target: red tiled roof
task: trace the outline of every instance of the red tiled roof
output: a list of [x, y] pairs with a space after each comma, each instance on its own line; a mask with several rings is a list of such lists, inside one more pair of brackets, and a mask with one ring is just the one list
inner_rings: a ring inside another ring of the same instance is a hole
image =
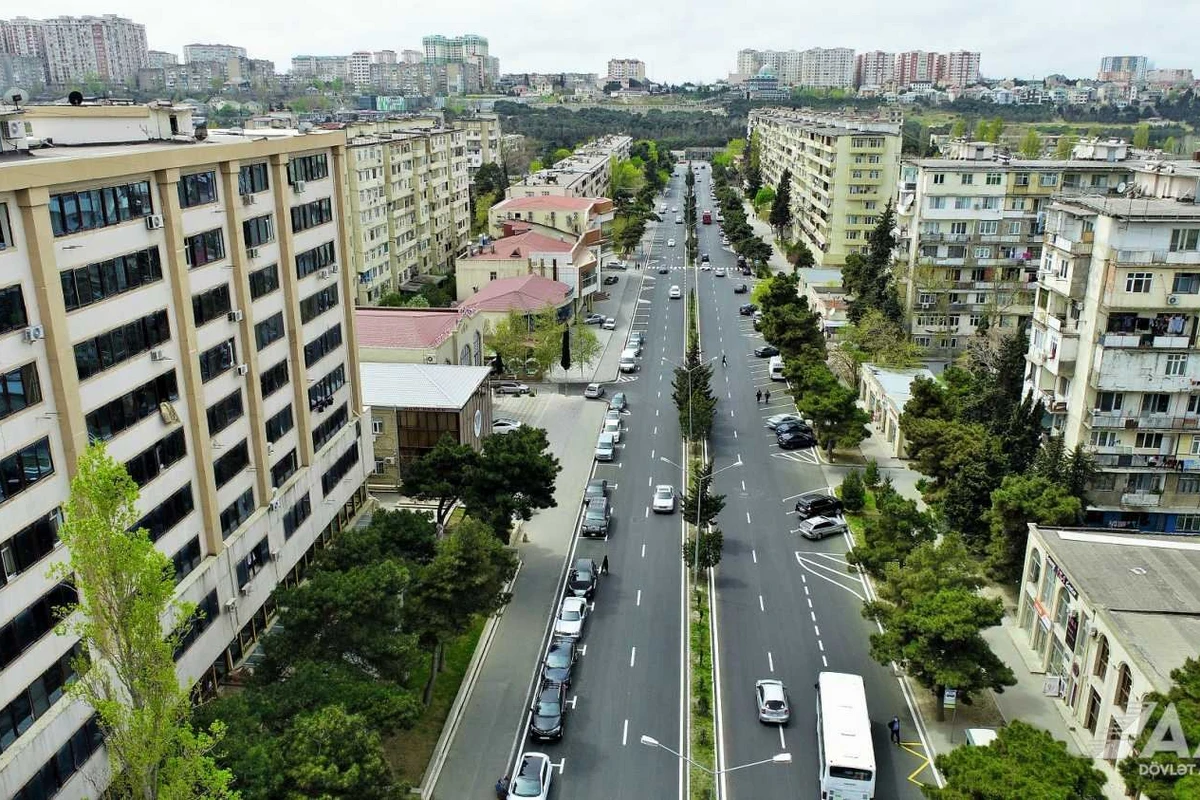
[[[462, 303], [462, 307], [480, 311], [504, 312], [511, 311], [540, 311], [549, 305], [558, 306], [564, 302], [571, 290], [567, 284], [537, 275], [524, 275], [493, 280]], [[362, 340], [360, 328], [360, 345]]]
[[444, 342], [455, 330], [462, 312], [458, 309], [394, 308], [357, 308], [354, 313], [359, 347], [410, 349], [433, 348]]
[[485, 246], [480, 253], [464, 260], [504, 260], [512, 258], [529, 258], [531, 253], [554, 252], [570, 252], [574, 247], [574, 243], [562, 241], [533, 231], [523, 233], [498, 239]]
[[492, 207], [492, 211], [549, 210], [587, 210], [596, 204], [605, 202], [607, 198], [595, 198], [564, 196], [536, 196], [534, 197], [516, 197], [507, 199], [496, 204]]

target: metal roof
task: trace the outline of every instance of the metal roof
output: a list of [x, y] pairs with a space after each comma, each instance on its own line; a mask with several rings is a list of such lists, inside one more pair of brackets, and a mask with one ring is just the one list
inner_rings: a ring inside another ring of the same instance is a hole
[[364, 403], [375, 407], [461, 410], [481, 384], [486, 381], [491, 371], [490, 367], [482, 366], [439, 365], [363, 362], [360, 366]]

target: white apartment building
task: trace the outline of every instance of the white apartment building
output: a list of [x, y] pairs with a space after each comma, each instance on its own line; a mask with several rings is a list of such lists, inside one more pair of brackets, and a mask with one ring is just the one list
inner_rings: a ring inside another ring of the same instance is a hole
[[1049, 206], [1030, 335], [1028, 388], [1044, 399], [1055, 430], [1061, 433], [1068, 448], [1081, 444], [1092, 451], [1102, 472], [1089, 489], [1089, 524], [1167, 533], [1200, 533], [1200, 352], [1196, 347], [1200, 315], [1200, 207], [1195, 202], [1200, 170], [1187, 162], [1151, 162], [1137, 167], [1132, 184], [1118, 196], [1059, 197]]
[[891, 85], [895, 79], [895, 54], [882, 51], [871, 51], [857, 54], [855, 61], [855, 75], [854, 86], [859, 87], [882, 87]]
[[162, 69], [172, 66], [176, 66], [179, 62], [177, 54], [162, 51], [148, 50], [148, 67], [154, 69]]
[[93, 75], [104, 81], [116, 83], [132, 82], [141, 68], [148, 66], [148, 51], [144, 25], [113, 14], [99, 16], [65, 17], [37, 20], [22, 17], [0, 22], [0, 29], [9, 52], [19, 55], [37, 55], [44, 60], [47, 83], [58, 86], [81, 82]]
[[1131, 178], [1132, 168], [1125, 143], [1086, 141], [1077, 146], [1071, 160], [1010, 158], [991, 144], [961, 140], [949, 142], [945, 158], [914, 159], [903, 162], [896, 205], [899, 267], [912, 338], [933, 359], [951, 359], [963, 351], [976, 328], [986, 319], [992, 329], [1010, 333], [1027, 324], [1032, 313], [1036, 273], [1042, 257], [1046, 213], [1055, 195], [1092, 193], [1104, 196]]
[[612, 159], [620, 160], [628, 158], [632, 143], [632, 137], [614, 134], [606, 136], [579, 148], [570, 156], [550, 167], [528, 175], [521, 181], [511, 184], [507, 192], [507, 198], [547, 196], [553, 195], [592, 198], [609, 196]]
[[854, 86], [855, 66], [855, 51], [850, 48], [812, 48], [801, 52], [799, 78], [797, 82], [799, 86], [811, 88], [850, 88]]
[[8, 138], [22, 153], [0, 157], [0, 469], [6, 477], [0, 486], [0, 796], [76, 800], [103, 792], [108, 770], [91, 709], [63, 697], [79, 642], [55, 632], [51, 607], [72, 601], [72, 589], [47, 578], [48, 568], [66, 558], [55, 532], [78, 458], [91, 440], [102, 440], [140, 486], [139, 523], [174, 564], [178, 595], [203, 610], [175, 656], [179, 677], [205, 695], [238, 668], [275, 616], [274, 589], [298, 581], [305, 563], [360, 512], [374, 455], [369, 427], [365, 426], [351, 302], [353, 275], [340, 268], [347, 248], [340, 189], [347, 160], [343, 133], [216, 131], [195, 137], [190, 108], [155, 103], [149, 106], [53, 106], [0, 109], [0, 125], [12, 122], [57, 146], [30, 149], [26, 138]]
[[356, 304], [371, 305], [393, 291], [417, 292], [424, 284], [441, 282], [451, 273], [456, 254], [464, 250], [470, 233], [467, 134], [463, 129], [441, 127], [433, 117], [417, 119], [388, 119], [345, 126], [349, 138], [347, 179], [350, 259], [356, 276]]
[[183, 61], [186, 63], [204, 61], [216, 61], [225, 62], [232, 58], [247, 58], [246, 48], [237, 46], [222, 44], [189, 44], [183, 46]]
[[645, 63], [639, 59], [625, 58], [613, 58], [608, 61], [607, 74], [609, 81], [615, 81], [626, 82], [630, 80], [634, 80], [640, 83], [645, 82], [646, 76]]
[[472, 181], [476, 172], [484, 163], [502, 164], [501, 142], [503, 135], [499, 115], [491, 112], [478, 112], [470, 116], [460, 116], [454, 124], [465, 131], [465, 141], [468, 173]]
[[340, 80], [346, 81], [350, 80], [349, 58], [345, 56], [323, 56], [301, 55], [291, 58], [291, 73], [295, 76], [314, 79], [325, 82]]
[[870, 233], [888, 200], [894, 196], [901, 149], [900, 124], [881, 120], [786, 109], [753, 109], [749, 118], [748, 135], [758, 132], [763, 185], [777, 186], [785, 169], [792, 173], [792, 235], [805, 243], [812, 251], [819, 267], [844, 266], [846, 254], [867, 252]]

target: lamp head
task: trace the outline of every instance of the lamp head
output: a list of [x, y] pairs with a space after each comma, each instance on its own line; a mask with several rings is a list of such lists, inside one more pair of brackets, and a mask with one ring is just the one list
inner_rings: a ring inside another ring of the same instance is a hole
[[[647, 735], [641, 735], [640, 740], [641, 744], [651, 747], [659, 747], [660, 745], [659, 741], [654, 738]], [[790, 760], [790, 754], [789, 757]]]

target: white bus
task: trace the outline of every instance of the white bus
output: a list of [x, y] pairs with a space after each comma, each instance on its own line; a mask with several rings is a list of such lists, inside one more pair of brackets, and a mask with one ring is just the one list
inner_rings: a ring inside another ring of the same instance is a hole
[[859, 675], [829, 672], [820, 672], [817, 686], [817, 737], [819, 752], [819, 778], [822, 800], [869, 800], [874, 797], [876, 768], [863, 679]]
[[781, 355], [771, 356], [769, 363], [769, 376], [772, 381], [784, 381], [784, 363]]

